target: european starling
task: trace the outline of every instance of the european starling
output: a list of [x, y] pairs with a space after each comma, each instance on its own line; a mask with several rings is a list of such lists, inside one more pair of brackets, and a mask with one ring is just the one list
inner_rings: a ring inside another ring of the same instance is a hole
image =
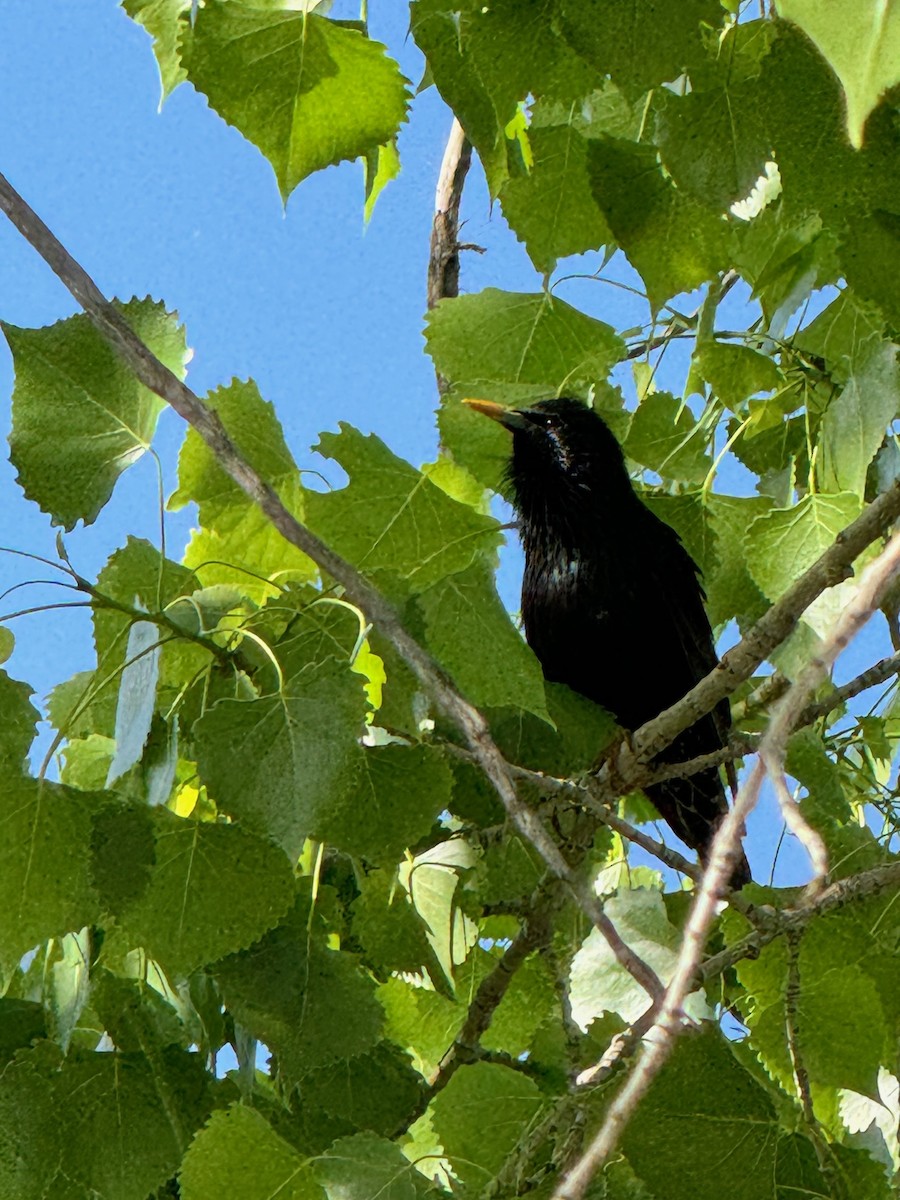
[[[677, 701], [715, 666], [717, 659], [697, 567], [674, 530], [654, 515], [634, 493], [619, 444], [603, 420], [579, 400], [564, 398], [546, 400], [518, 410], [479, 400], [465, 401], [470, 407], [498, 421], [512, 432], [512, 453], [507, 472], [525, 557], [521, 607], [526, 637], [548, 680], [565, 684], [610, 711], [624, 728], [632, 731]], [[646, 787], [648, 797], [676, 834], [704, 860], [728, 804], [718, 769], [706, 769], [686, 779], [675, 779]], [[730, 725], [729, 703], [726, 699], [660, 753], [657, 762], [678, 762], [719, 749], [726, 742]], [[743, 853], [732, 874], [732, 887], [740, 887], [751, 878]]]

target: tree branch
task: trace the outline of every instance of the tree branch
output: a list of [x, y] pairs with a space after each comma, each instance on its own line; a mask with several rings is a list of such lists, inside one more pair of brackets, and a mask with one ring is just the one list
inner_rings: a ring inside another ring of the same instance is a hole
[[84, 270], [2, 175], [0, 175], [0, 208], [47, 263], [80, 304], [99, 333], [128, 364], [142, 384], [166, 402], [197, 431], [221, 467], [259, 508], [284, 538], [309, 556], [325, 572], [342, 586], [348, 599], [368, 615], [405, 661], [437, 705], [460, 730], [517, 829], [533, 845], [553, 874], [562, 880], [607, 941], [618, 962], [656, 999], [663, 989], [654, 972], [622, 941], [590, 888], [573, 871], [535, 813], [519, 799], [505, 760], [495, 745], [483, 716], [457, 691], [448, 677], [404, 628], [391, 604], [357, 571], [289, 512], [273, 489], [238, 451], [217, 415], [147, 348]]
[[427, 306], [430, 311], [441, 299], [458, 296], [459, 287], [459, 213], [464, 183], [471, 163], [472, 148], [458, 119], [454, 118], [442, 161], [436, 193], [427, 277]]

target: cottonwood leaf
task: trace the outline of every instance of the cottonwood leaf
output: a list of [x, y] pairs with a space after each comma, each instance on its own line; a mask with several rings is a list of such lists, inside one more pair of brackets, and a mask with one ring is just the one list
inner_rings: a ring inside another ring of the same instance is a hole
[[[617, 1013], [629, 1024], [646, 1010], [646, 993], [617, 961], [603, 937], [594, 928], [588, 935], [572, 961], [569, 987], [572, 1017], [583, 1029], [605, 1012]], [[655, 890], [636, 888], [630, 891], [621, 891], [605, 902], [604, 908], [625, 941], [656, 973], [665, 985], [673, 973], [682, 935], [669, 921], [661, 894]], [[696, 1018], [707, 1016], [708, 1008], [701, 994], [695, 993], [686, 1003], [685, 1010]]]
[[730, 408], [734, 409], [746, 399], [759, 393], [777, 389], [783, 382], [782, 374], [772, 359], [747, 346], [730, 345], [717, 341], [702, 343], [693, 359], [693, 364], [702, 377], [708, 382], [718, 398]]
[[320, 1068], [305, 1075], [300, 1087], [303, 1106], [310, 1111], [323, 1111], [336, 1120], [349, 1123], [356, 1128], [389, 1137], [412, 1112], [422, 1098], [425, 1087], [421, 1076], [413, 1070], [407, 1053], [388, 1042], [381, 1042], [371, 1051], [351, 1060]]
[[425, 1178], [403, 1154], [399, 1146], [372, 1133], [362, 1133], [339, 1139], [326, 1152], [315, 1159], [315, 1177], [330, 1200], [416, 1200], [432, 1190]]
[[855, 492], [860, 498], [864, 498], [868, 469], [884, 439], [887, 428], [900, 410], [900, 367], [897, 360], [897, 346], [884, 332], [884, 319], [873, 306], [862, 301], [848, 288], [798, 337], [798, 348], [822, 357], [839, 388], [829, 401], [821, 421], [819, 440], [822, 452], [821, 477], [823, 490]]
[[[25, 495], [52, 516], [53, 523], [70, 530], [80, 520], [90, 525], [109, 499], [119, 475], [149, 449], [163, 401], [141, 383], [83, 313], [38, 330], [1, 325], [12, 352], [15, 371], [10, 455]], [[184, 378], [187, 353], [184, 329], [162, 304], [147, 298], [113, 305], [138, 337], [178, 378]]]
[[632, 420], [629, 432], [623, 445], [626, 455], [668, 479], [678, 479], [702, 484], [713, 464], [708, 450], [709, 434], [695, 420], [688, 408], [667, 392], [653, 392], [644, 396]]
[[293, 859], [315, 827], [326, 823], [329, 811], [349, 805], [358, 794], [363, 752], [357, 741], [364, 728], [366, 701], [362, 679], [351, 671], [349, 663], [330, 658], [287, 675], [279, 692], [250, 700], [220, 700], [200, 718], [193, 728], [199, 773], [219, 807], [250, 827], [280, 843]]
[[25, 952], [47, 938], [61, 936], [91, 923], [99, 916], [97, 898], [90, 877], [90, 807], [97, 798], [52, 783], [23, 778], [8, 778], [0, 794], [0, 822], [4, 831], [0, 847], [0, 970], [11, 971]]
[[441, 752], [427, 745], [411, 746], [394, 744], [368, 748], [359, 757], [360, 767], [353, 790], [335, 797], [312, 818], [311, 832], [317, 839], [373, 862], [391, 864], [397, 862], [407, 847], [413, 846], [430, 831], [439, 813], [449, 807], [453, 778]]
[[664, 19], [657, 0], [560, 0], [557, 9], [560, 30], [571, 47], [601, 74], [607, 74], [630, 96], [676, 78], [705, 58], [704, 28], [716, 29], [722, 24], [723, 10], [717, 0], [682, 0], [675, 9], [666, 9]]
[[500, 539], [498, 522], [451, 498], [423, 474], [393, 454], [375, 435], [364, 435], [342, 422], [340, 434], [323, 433], [317, 450], [340, 463], [351, 479], [346, 488], [326, 493], [310, 493], [307, 498], [309, 525], [334, 549], [364, 573], [377, 579], [395, 577], [414, 593], [422, 591], [449, 574], [465, 570], [477, 558], [496, 549]]
[[245, 1029], [275, 1053], [281, 1074], [296, 1082], [310, 1070], [367, 1053], [380, 1041], [384, 1015], [375, 995], [375, 982], [360, 968], [354, 955], [326, 948], [318, 925], [308, 928], [309, 901], [301, 898], [282, 923], [248, 949], [224, 959], [212, 969], [228, 1008]]
[[[534, 161], [527, 174], [510, 178], [502, 188], [500, 197], [504, 215], [518, 238], [523, 241], [535, 268], [544, 273], [552, 272], [559, 258], [599, 248], [611, 240], [612, 235], [592, 193], [587, 170], [587, 142], [581, 131], [570, 124], [553, 127], [533, 128], [528, 135]], [[571, 105], [573, 114], [578, 106]]]
[[[611, 326], [588, 316], [549, 293], [512, 293], [489, 288], [478, 294], [443, 300], [427, 317], [426, 346], [437, 370], [452, 383], [456, 395], [488, 399], [511, 405], [526, 404], [557, 395], [586, 396], [592, 384], [605, 379], [611, 367], [625, 356], [625, 344]], [[497, 445], [509, 453], [509, 437], [499, 428]], [[488, 425], [479, 414], [469, 413], [471, 420]]]
[[[656, 1194], [665, 1195], [668, 1200], [719, 1200], [724, 1193], [734, 1200], [775, 1200], [780, 1194], [778, 1176], [778, 1122], [772, 1101], [754, 1077], [739, 1064], [726, 1040], [715, 1026], [705, 1022], [702, 1031], [679, 1038], [671, 1058], [655, 1080], [624, 1132], [621, 1145], [632, 1167]], [[717, 1171], [705, 1173], [697, 1170], [697, 1162], [717, 1163]], [[685, 1128], [692, 1130], [690, 1138], [685, 1138]]]
[[799, 26], [814, 43], [840, 80], [846, 97], [846, 123], [850, 140], [857, 149], [862, 145], [866, 120], [885, 92], [900, 80], [900, 10], [876, 0], [840, 0], [824, 5], [813, 0], [779, 0], [779, 15]]
[[200, 966], [248, 945], [263, 934], [286, 912], [294, 897], [290, 861], [277, 846], [239, 826], [179, 818], [164, 808], [155, 808], [149, 817], [155, 840], [154, 859], [143, 891], [116, 913], [119, 921], [134, 944], [142, 946], [174, 976], [186, 976]]
[[383, 47], [356, 28], [311, 13], [246, 7], [221, 0], [207, 0], [197, 12], [192, 32], [186, 30], [180, 48], [189, 81], [206, 96], [216, 112], [259, 148], [272, 165], [284, 201], [303, 179], [321, 168], [359, 157], [393, 139], [405, 117], [410, 96], [405, 78]]
[[704, 208], [723, 215], [734, 202], [747, 198], [773, 152], [763, 123], [760, 119], [758, 81], [762, 62], [777, 34], [774, 22], [762, 19], [733, 25], [723, 36], [708, 46], [709, 55], [698, 61], [691, 75], [691, 88], [682, 95], [676, 90], [661, 89], [655, 97], [655, 139], [664, 165], [677, 184]]
[[125, 651], [125, 662], [119, 685], [115, 724], [115, 752], [108, 769], [105, 786], [110, 787], [141, 759], [149, 733], [155, 708], [160, 659], [159, 630], [151, 622], [135, 621], [129, 628]]
[[233, 1104], [227, 1108], [216, 1111], [203, 1129], [196, 1135], [184, 1159], [179, 1175], [182, 1200], [215, 1200], [229, 1194], [239, 1194], [243, 1200], [269, 1200], [276, 1195], [282, 1200], [318, 1200], [323, 1195], [307, 1159], [279, 1135], [258, 1111], [242, 1104]]
[[427, 1079], [433, 1075], [461, 1028], [468, 1013], [469, 1000], [481, 982], [496, 967], [496, 960], [477, 947], [456, 970], [456, 999], [425, 986], [419, 986], [395, 976], [379, 987], [378, 997], [385, 1014], [385, 1034], [392, 1041], [404, 1047], [411, 1056], [418, 1071]]
[[466, 1186], [480, 1189], [487, 1185], [500, 1169], [542, 1107], [543, 1101], [535, 1081], [505, 1066], [485, 1063], [462, 1066], [432, 1102], [430, 1108], [433, 1125], [456, 1174]]
[[[128, 656], [127, 649], [132, 626], [137, 618], [101, 602], [94, 605], [93, 625], [98, 667], [93, 679], [80, 674], [54, 692], [56, 703], [50, 707], [59, 728], [69, 736], [81, 736], [85, 733], [114, 734], [118, 693]], [[130, 609], [151, 614], [159, 613], [180, 596], [192, 594], [198, 584], [193, 573], [181, 565], [165, 558], [146, 540], [129, 537], [125, 546], [112, 554], [98, 577], [96, 587], [100, 594]], [[161, 656], [158, 695], [160, 705], [171, 703], [180, 694], [184, 681], [181, 671], [167, 669], [167, 655], [164, 648]], [[201, 649], [200, 654], [208, 661], [212, 655]], [[158, 641], [166, 636], [162, 630], [157, 630]]]
[[[747, 565], [752, 577], [763, 593], [772, 601], [777, 600], [798, 577], [813, 564], [834, 541], [837, 534], [859, 515], [861, 505], [858, 497], [845, 493], [834, 495], [810, 493], [789, 509], [774, 509], [754, 520], [745, 533], [744, 543]], [[834, 614], [840, 607], [853, 583], [849, 581], [826, 592], [804, 614], [804, 620], [822, 636], [829, 626]]]
[[496, 196], [507, 179], [523, 174], [522, 149], [512, 125], [520, 102], [529, 97], [551, 97], [571, 103], [603, 82], [595, 70], [574, 52], [560, 36], [553, 18], [553, 6], [544, 4], [524, 6], [516, 0], [498, 0], [488, 5], [478, 0], [416, 0], [411, 5], [411, 31], [427, 60], [430, 73], [443, 98], [461, 121], [484, 166], [491, 195]]
[[478, 706], [491, 707], [513, 706], [533, 713], [549, 723], [551, 719], [547, 710], [542, 669], [533, 652], [513, 625], [497, 594], [492, 572], [486, 565], [476, 564], [465, 571], [446, 577], [418, 597], [418, 607], [423, 617], [427, 644], [439, 662], [453, 677], [458, 687]]
[[181, 33], [182, 20], [191, 9], [191, 0], [121, 0], [123, 8], [131, 18], [144, 27], [153, 39], [153, 51], [157, 62], [161, 85], [160, 106], [186, 76], [179, 54], [178, 44]]
[[[259, 603], [277, 590], [266, 582], [308, 581], [317, 578], [318, 568], [304, 553], [286, 541], [246, 493], [224, 472], [210, 449], [192, 428], [187, 433], [179, 456], [178, 487], [168, 501], [168, 507], [176, 511], [192, 501], [198, 504], [199, 528], [193, 531], [184, 559], [184, 565], [195, 568], [206, 584], [230, 584]], [[305, 515], [305, 493], [297, 467], [272, 404], [261, 397], [256, 382], [235, 380], [207, 395], [206, 403], [218, 414], [237, 449], [274, 490], [290, 513], [302, 522]]]
[[725, 222], [675, 187], [673, 181], [662, 174], [654, 148], [610, 138], [592, 141], [588, 150], [588, 168], [594, 196], [609, 225], [615, 239], [644, 281], [652, 310], [656, 312], [671, 296], [694, 289], [728, 265], [729, 256], [729, 234]]
[[27, 756], [33, 740], [40, 715], [30, 701], [33, 691], [26, 683], [12, 679], [4, 670], [0, 669], [0, 778], [25, 773]]

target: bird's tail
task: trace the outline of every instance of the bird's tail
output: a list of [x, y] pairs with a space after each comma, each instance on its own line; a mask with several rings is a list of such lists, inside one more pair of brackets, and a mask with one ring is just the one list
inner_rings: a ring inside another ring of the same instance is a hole
[[[685, 779], [672, 779], [646, 788], [646, 793], [660, 814], [682, 841], [698, 852], [702, 863], [706, 863], [713, 838], [727, 811], [727, 803], [718, 770], [710, 769]], [[730, 878], [730, 888], [737, 890], [752, 880], [749, 865], [742, 848]]]

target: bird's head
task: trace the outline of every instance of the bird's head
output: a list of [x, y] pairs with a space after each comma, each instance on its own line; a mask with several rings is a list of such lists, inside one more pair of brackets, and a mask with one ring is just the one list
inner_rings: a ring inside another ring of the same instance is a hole
[[470, 408], [500, 423], [512, 433], [512, 453], [507, 474], [518, 510], [552, 501], [552, 496], [585, 497], [586, 492], [599, 502], [624, 485], [631, 491], [619, 444], [601, 417], [580, 400], [569, 398], [551, 398], [523, 408], [511, 409], [490, 401], [467, 399], [463, 402]]

